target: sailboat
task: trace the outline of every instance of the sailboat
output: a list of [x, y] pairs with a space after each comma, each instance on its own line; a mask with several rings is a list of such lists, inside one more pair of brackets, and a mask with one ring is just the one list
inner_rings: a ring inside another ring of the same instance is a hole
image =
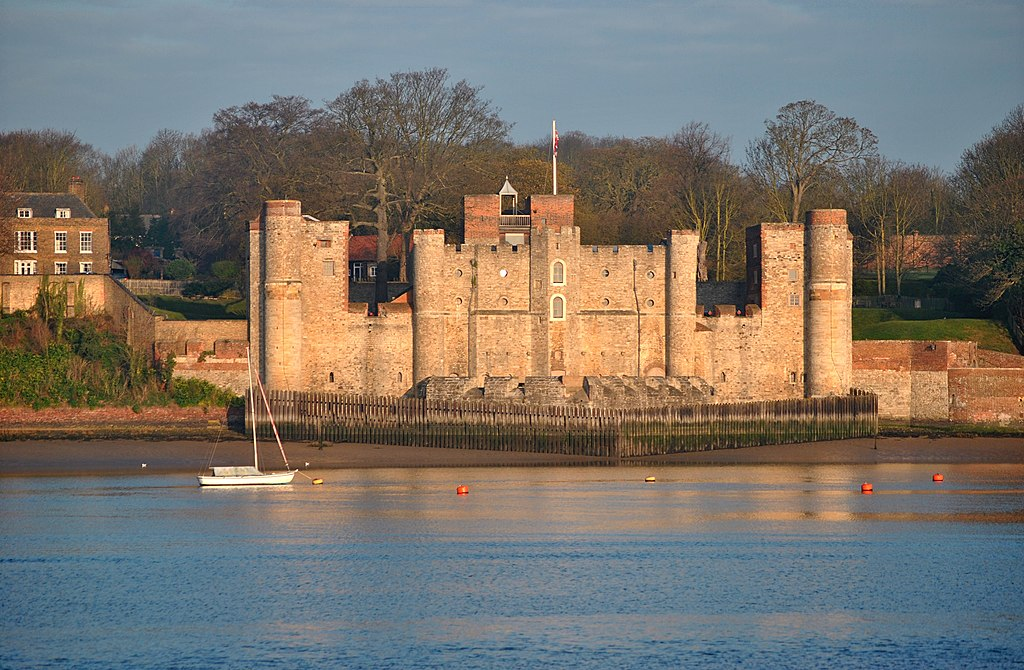
[[[247, 363], [249, 378], [249, 399], [253, 417], [252, 425], [253, 439], [253, 464], [236, 466], [212, 466], [213, 475], [196, 475], [200, 486], [233, 486], [276, 485], [291, 484], [297, 470], [290, 469], [270, 408], [265, 391], [257, 373], [253, 371], [249, 350], [247, 347]], [[262, 472], [259, 468], [259, 457], [257, 437], [255, 387], [259, 388], [260, 396], [269, 418], [278, 447], [284, 459], [286, 472]]]

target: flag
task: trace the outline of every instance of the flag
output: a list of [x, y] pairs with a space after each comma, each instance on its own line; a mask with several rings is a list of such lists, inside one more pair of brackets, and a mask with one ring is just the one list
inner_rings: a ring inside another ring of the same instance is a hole
[[557, 157], [559, 139], [558, 135], [557, 130], [553, 130], [553, 156]]

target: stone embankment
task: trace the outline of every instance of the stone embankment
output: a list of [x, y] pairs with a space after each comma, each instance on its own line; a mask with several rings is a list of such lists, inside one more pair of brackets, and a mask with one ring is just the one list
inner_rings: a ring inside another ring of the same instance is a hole
[[214, 408], [165, 406], [167, 407], [145, 407], [137, 411], [127, 407], [76, 408], [62, 407], [35, 410], [23, 407], [0, 407], [0, 440], [35, 439], [102, 439], [114, 437], [148, 439], [208, 439], [231, 433], [227, 408]]

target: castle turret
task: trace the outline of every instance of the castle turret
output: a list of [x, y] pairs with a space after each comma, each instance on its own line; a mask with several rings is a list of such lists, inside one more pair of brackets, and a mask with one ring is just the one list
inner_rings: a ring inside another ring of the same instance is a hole
[[806, 216], [805, 236], [806, 278], [804, 343], [805, 355], [805, 395], [810, 396], [843, 395], [849, 392], [852, 374], [852, 243], [847, 225], [845, 209], [810, 210]]
[[431, 376], [442, 376], [446, 374], [444, 355], [445, 351], [445, 317], [444, 290], [452, 280], [446, 275], [444, 231], [440, 230], [414, 230], [413, 235], [413, 329], [416, 335], [413, 344], [413, 384]]
[[668, 266], [665, 274], [667, 303], [665, 333], [666, 375], [671, 376], [690, 376], [694, 374], [694, 343], [696, 296], [696, 267], [699, 238], [695, 230], [684, 231], [676, 230], [670, 232], [668, 251]]
[[260, 318], [261, 364], [267, 388], [282, 389], [301, 389], [302, 357], [302, 288], [301, 273], [303, 248], [297, 242], [301, 235], [303, 224], [300, 201], [291, 200], [275, 200], [265, 202], [259, 225], [260, 250], [258, 261], [261, 266], [264, 290], [262, 296], [252, 295], [251, 300], [261, 300]]

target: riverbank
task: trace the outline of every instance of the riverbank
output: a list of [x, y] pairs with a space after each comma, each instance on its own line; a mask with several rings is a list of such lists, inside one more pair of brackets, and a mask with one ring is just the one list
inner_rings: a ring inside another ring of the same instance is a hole
[[[0, 442], [0, 475], [97, 475], [151, 473], [198, 473], [210, 465], [244, 464], [251, 461], [252, 442], [236, 439], [219, 441], [173, 440], [149, 441], [120, 439], [116, 440], [20, 440]], [[621, 465], [752, 464], [990, 463], [1024, 463], [1024, 440], [1017, 438], [984, 437], [978, 438], [869, 438], [708, 451], [620, 461]], [[286, 450], [291, 466], [310, 471], [349, 468], [483, 467], [512, 466], [593, 466], [609, 464], [606, 460], [588, 457], [528, 453], [359, 444], [332, 444], [321, 447], [307, 443], [287, 443]], [[268, 469], [284, 467], [280, 455], [271, 445], [260, 445]]]

